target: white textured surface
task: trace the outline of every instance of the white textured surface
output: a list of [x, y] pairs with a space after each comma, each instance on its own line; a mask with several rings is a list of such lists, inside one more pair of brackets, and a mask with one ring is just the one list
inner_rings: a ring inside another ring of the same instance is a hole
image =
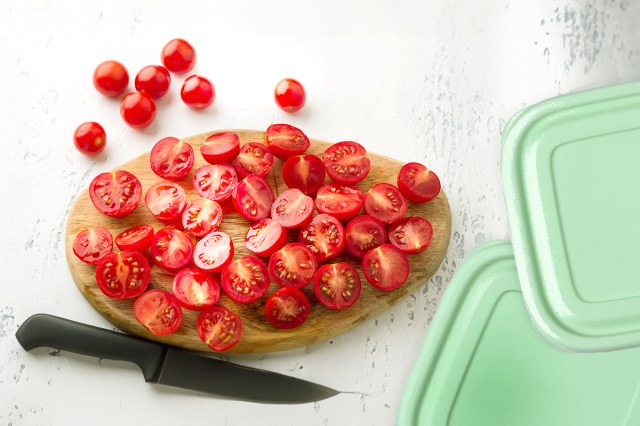
[[[522, 107], [556, 95], [640, 78], [640, 3], [629, 0], [538, 1], [532, 2], [497, 0], [315, 2], [278, 1], [230, 2], [174, 2], [160, 1], [66, 2], [5, 0], [0, 3], [0, 116], [3, 243], [0, 248], [4, 284], [0, 285], [0, 425], [47, 424], [127, 424], [312, 425], [391, 425], [395, 420], [403, 388], [445, 287], [466, 253], [483, 241], [509, 238], [499, 170], [500, 135], [506, 121]], [[220, 400], [145, 384], [139, 371], [130, 365], [41, 350], [25, 353], [13, 337], [20, 323], [34, 312], [45, 312], [100, 326], [112, 328], [79, 294], [67, 270], [62, 241], [67, 212], [76, 195], [97, 174], [150, 149], [158, 138], [171, 135], [181, 137], [219, 128], [265, 128], [273, 122], [288, 122], [304, 129], [310, 136], [331, 141], [350, 139], [359, 141], [372, 151], [400, 159], [422, 161], [439, 173], [452, 208], [453, 228], [450, 250], [437, 275], [420, 290], [384, 314], [331, 341], [284, 353], [229, 357], [235, 361], [354, 391], [314, 404], [285, 407]], [[173, 37], [186, 37], [199, 51], [196, 72], [211, 78], [218, 92], [214, 107], [200, 113], [189, 110], [179, 100], [180, 77], [175, 78], [169, 95], [160, 101], [156, 123], [144, 131], [131, 130], [120, 120], [118, 102], [99, 96], [90, 83], [93, 68], [109, 57], [123, 62], [133, 76], [142, 66], [159, 62], [160, 48]], [[71, 136], [78, 123], [93, 120], [103, 123], [108, 135], [108, 149], [96, 159], [85, 158], [73, 148]], [[274, 84], [286, 75], [300, 79], [308, 90], [308, 105], [297, 115], [288, 115], [278, 110], [271, 97]]]

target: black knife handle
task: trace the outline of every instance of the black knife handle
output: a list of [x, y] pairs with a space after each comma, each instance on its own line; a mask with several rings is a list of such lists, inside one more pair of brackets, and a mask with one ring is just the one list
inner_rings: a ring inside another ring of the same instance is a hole
[[84, 355], [113, 360], [133, 362], [141, 368], [146, 382], [157, 381], [157, 377], [167, 349], [163, 345], [121, 333], [81, 323], [46, 314], [35, 314], [27, 319], [20, 327], [16, 333], [16, 337], [21, 346], [27, 351], [40, 347], [49, 347]]

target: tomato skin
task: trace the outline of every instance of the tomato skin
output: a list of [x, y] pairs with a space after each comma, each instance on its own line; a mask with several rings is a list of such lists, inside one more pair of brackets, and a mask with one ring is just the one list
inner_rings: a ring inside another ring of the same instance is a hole
[[193, 166], [194, 162], [194, 152], [191, 145], [174, 137], [165, 137], [154, 144], [150, 154], [150, 165], [153, 172], [158, 176], [164, 179], [171, 180], [177, 180], [181, 179], [187, 175]]
[[411, 202], [420, 204], [430, 201], [438, 195], [441, 189], [441, 184], [437, 175], [422, 164], [413, 162], [404, 165], [400, 170], [397, 177], [397, 181], [398, 187], [402, 194]]
[[366, 150], [363, 146], [356, 142], [350, 141], [344, 141], [333, 144], [326, 149], [323, 155], [323, 160], [327, 174], [337, 183], [352, 185], [361, 181], [368, 175], [370, 168], [370, 161], [366, 154]]
[[257, 256], [267, 257], [283, 247], [287, 241], [287, 234], [285, 229], [281, 224], [270, 218], [263, 218], [253, 223], [247, 231], [245, 238], [245, 245], [247, 249]]
[[249, 175], [238, 183], [233, 191], [232, 198], [232, 202], [235, 210], [248, 220], [252, 221], [256, 221], [263, 218], [269, 217], [271, 206], [274, 200], [274, 194], [268, 182], [262, 177], [255, 175]]
[[433, 232], [432, 224], [426, 219], [418, 216], [409, 216], [391, 225], [388, 230], [388, 234], [391, 244], [408, 254], [413, 254], [420, 253], [427, 249], [432, 242]]
[[368, 251], [378, 247], [387, 242], [387, 232], [383, 223], [374, 217], [369, 215], [360, 215], [352, 219], [346, 226], [346, 247], [349, 253], [359, 258], [363, 258]]
[[128, 250], [137, 251], [141, 253], [145, 253], [149, 247], [153, 238], [154, 230], [152, 226], [148, 224], [142, 224], [126, 229], [115, 237], [115, 243], [121, 251]]
[[193, 242], [189, 236], [185, 233], [176, 229], [167, 227], [157, 231], [153, 238], [151, 245], [151, 253], [154, 260], [159, 266], [169, 271], [174, 271], [186, 267], [192, 259], [194, 251], [194, 247]]
[[262, 177], [266, 176], [271, 171], [274, 161], [273, 155], [269, 149], [264, 144], [253, 142], [249, 142], [241, 146], [238, 156], [234, 159], [232, 163], [240, 177], [246, 177], [250, 175], [256, 175]]
[[187, 78], [184, 82], [181, 89], [181, 98], [186, 105], [194, 109], [205, 109], [214, 103], [216, 94], [215, 89], [210, 80], [202, 76], [194, 75]]
[[274, 98], [277, 105], [286, 112], [292, 113], [298, 111], [305, 105], [306, 99], [306, 92], [301, 83], [294, 79], [287, 78], [280, 81], [276, 86], [274, 93]]
[[154, 217], [163, 222], [168, 223], [178, 220], [181, 216], [186, 206], [186, 193], [180, 184], [174, 182], [158, 182], [149, 188], [145, 195], [145, 203]]
[[135, 87], [137, 91], [145, 92], [155, 99], [162, 97], [168, 92], [171, 82], [171, 77], [168, 70], [164, 67], [156, 65], [150, 65], [142, 68], [135, 77]]
[[200, 197], [190, 200], [182, 214], [182, 224], [185, 231], [195, 237], [202, 237], [218, 229], [222, 220], [222, 208], [217, 202]]
[[292, 286], [300, 289], [311, 281], [317, 269], [317, 261], [312, 251], [306, 245], [299, 243], [289, 243], [272, 254], [269, 260], [269, 271], [270, 275], [275, 282], [284, 287]]
[[338, 263], [322, 265], [317, 271], [314, 277], [314, 293], [319, 302], [329, 309], [343, 309], [351, 306], [355, 303], [359, 296], [361, 291], [361, 283], [360, 278], [355, 268], [346, 262], [340, 262]]
[[121, 299], [135, 298], [144, 292], [149, 284], [150, 274], [150, 266], [147, 260], [141, 253], [127, 250], [119, 252], [112, 252], [105, 255], [99, 260], [96, 266], [96, 281], [101, 291], [110, 298]]
[[304, 154], [306, 155], [293, 156], [287, 159], [283, 165], [282, 170], [283, 179], [287, 187], [299, 189], [305, 194], [313, 194], [317, 192], [323, 184], [325, 179], [325, 169], [324, 164], [320, 158], [311, 154]]
[[222, 270], [221, 277], [221, 282], [224, 292], [234, 301], [240, 303], [248, 303], [253, 302], [263, 297], [269, 289], [270, 281], [268, 269], [264, 262], [256, 257], [252, 256], [245, 256], [231, 262]]
[[385, 291], [390, 291], [402, 285], [408, 277], [409, 271], [409, 263], [405, 253], [391, 244], [384, 244], [367, 252], [363, 258], [362, 265], [362, 270], [365, 277], [370, 284], [376, 288]]
[[240, 317], [231, 310], [220, 305], [214, 305], [202, 311], [198, 318], [196, 328], [198, 335], [202, 341], [208, 345], [212, 350], [220, 352], [228, 350], [237, 344], [242, 334], [243, 327]]
[[113, 60], [108, 60], [98, 65], [94, 71], [93, 76], [93, 84], [97, 91], [107, 97], [114, 97], [120, 95], [127, 88], [129, 81], [129, 75], [125, 66], [120, 62]]
[[193, 260], [195, 265], [202, 270], [215, 273], [221, 271], [232, 261], [234, 253], [234, 244], [230, 237], [225, 232], [216, 231], [208, 234], [197, 243], [193, 254]]
[[286, 229], [294, 229], [305, 225], [310, 221], [314, 210], [314, 203], [312, 198], [304, 194], [298, 189], [293, 188], [285, 191], [279, 195], [271, 205], [271, 218], [278, 222]]
[[167, 335], [173, 333], [178, 330], [182, 322], [183, 314], [182, 309], [176, 297], [172, 294], [164, 290], [158, 289], [152, 289], [139, 296], [134, 304], [134, 316], [147, 330], [156, 335], [161, 336]]
[[238, 177], [236, 171], [230, 164], [223, 163], [212, 165], [204, 165], [198, 168], [194, 175], [194, 187], [200, 196], [218, 202], [222, 202], [230, 199], [238, 182]]
[[161, 54], [161, 59], [164, 66], [170, 71], [176, 73], [182, 73], [187, 72], [194, 68], [197, 56], [194, 47], [184, 39], [177, 38], [168, 42], [163, 48]]
[[265, 305], [265, 312], [267, 320], [276, 327], [282, 329], [291, 329], [300, 326], [308, 317], [310, 305], [306, 296], [298, 289], [294, 287], [283, 287], [270, 296]]
[[299, 232], [299, 241], [304, 244], [313, 252], [318, 262], [322, 262], [333, 258], [339, 255], [345, 247], [345, 231], [343, 226], [335, 217], [324, 214], [319, 214], [314, 217], [309, 224], [301, 228]]
[[95, 155], [103, 151], [106, 145], [106, 134], [104, 129], [98, 122], [86, 122], [79, 125], [74, 132], [73, 138], [75, 147], [82, 153], [89, 156]]
[[96, 176], [90, 184], [89, 189], [90, 199], [97, 210], [106, 215], [112, 217], [122, 217], [132, 212], [138, 205], [141, 198], [142, 190], [142, 186], [139, 180], [132, 174], [123, 170], [118, 171], [102, 173]]
[[184, 307], [191, 310], [202, 310], [214, 305], [219, 301], [220, 295], [220, 289], [219, 285], [213, 276], [206, 272], [196, 268], [183, 268], [178, 272], [174, 278], [172, 288], [174, 294], [179, 304]]
[[73, 253], [83, 262], [92, 265], [96, 265], [103, 256], [113, 251], [113, 239], [111, 234], [108, 229], [100, 226], [83, 230], [77, 234], [73, 244]]
[[309, 139], [299, 128], [286, 124], [273, 124], [266, 129], [265, 136], [266, 145], [273, 154], [275, 156], [280, 159], [285, 160], [291, 156], [304, 154], [310, 145]]
[[142, 129], [147, 127], [154, 121], [156, 114], [156, 106], [155, 102], [151, 96], [144, 92], [134, 91], [136, 92], [131, 92], [124, 96], [120, 105], [120, 112], [123, 119], [131, 128]]
[[207, 137], [200, 149], [201, 155], [203, 156], [204, 160], [211, 164], [226, 163], [231, 163], [236, 158], [240, 151], [240, 145], [238, 133], [233, 132], [218, 132]]
[[363, 206], [366, 213], [376, 218], [385, 224], [390, 224], [402, 218], [405, 214], [408, 208], [406, 200], [397, 187], [388, 183], [377, 183], [368, 191], [364, 198]]
[[364, 199], [364, 194], [357, 188], [352, 186], [344, 185], [333, 182], [323, 186], [318, 190], [315, 201], [315, 206], [319, 213], [329, 214], [333, 216], [341, 222], [347, 222], [356, 216], [362, 207]]

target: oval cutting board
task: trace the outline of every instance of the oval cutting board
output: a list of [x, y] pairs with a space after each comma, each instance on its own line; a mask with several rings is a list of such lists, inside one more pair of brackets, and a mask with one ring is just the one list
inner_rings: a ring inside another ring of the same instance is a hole
[[[268, 295], [251, 304], [237, 304], [223, 294], [219, 303], [239, 314], [243, 321], [243, 333], [239, 343], [228, 351], [238, 353], [255, 353], [293, 349], [331, 338], [386, 310], [426, 283], [439, 267], [448, 247], [451, 223], [449, 205], [445, 195], [442, 191], [435, 199], [428, 203], [420, 205], [409, 203], [408, 215], [421, 215], [433, 224], [434, 234], [432, 244], [424, 253], [409, 256], [411, 271], [408, 279], [404, 285], [390, 292], [385, 292], [372, 288], [361, 273], [361, 261], [346, 252], [330, 262], [346, 261], [357, 267], [362, 281], [362, 292], [355, 304], [347, 309], [336, 311], [325, 308], [316, 299], [310, 284], [302, 289], [309, 299], [311, 306], [309, 317], [300, 327], [289, 330], [276, 329], [264, 317], [264, 307], [267, 297], [277, 289], [278, 285], [272, 281]], [[150, 223], [156, 231], [167, 225], [156, 220], [145, 206], [143, 196], [139, 206], [130, 214], [122, 218], [111, 218], [99, 213], [91, 203], [87, 188], [77, 197], [68, 217], [65, 240], [67, 259], [71, 273], [78, 288], [92, 306], [118, 328], [129, 333], [167, 344], [191, 350], [212, 352], [199, 338], [195, 329], [198, 312], [185, 309], [182, 325], [176, 333], [166, 336], [153, 335], [137, 322], [133, 314], [134, 300], [118, 300], [105, 297], [95, 283], [95, 267], [83, 263], [73, 254], [72, 245], [77, 232], [100, 224], [110, 230], [113, 236], [136, 224]], [[375, 182], [386, 182], [396, 184], [396, 176], [403, 163], [372, 153], [367, 153], [372, 162], [369, 175], [357, 185], [365, 193]], [[244, 236], [250, 223], [235, 212], [224, 214], [220, 230], [230, 234], [235, 246], [235, 258], [251, 254], [244, 246]], [[149, 187], [161, 179], [150, 170], [148, 152], [120, 166], [115, 170], [128, 170], [140, 179], [144, 194]], [[193, 186], [193, 176], [196, 169], [206, 163], [200, 154], [199, 146], [214, 131], [182, 139], [193, 146], [196, 160], [193, 169], [180, 183], [187, 193], [188, 199], [198, 196]], [[153, 266], [149, 288], [160, 288], [171, 291], [173, 275], [157, 266]], [[273, 169], [266, 178], [271, 184], [276, 196], [287, 188], [281, 177], [282, 161], [276, 158]], [[247, 142], [264, 142], [264, 131], [233, 130], [240, 136], [241, 145]], [[308, 152], [320, 156], [330, 143], [312, 139]], [[289, 241], [297, 240], [297, 233], [290, 232]], [[214, 274], [218, 282], [220, 274]]]

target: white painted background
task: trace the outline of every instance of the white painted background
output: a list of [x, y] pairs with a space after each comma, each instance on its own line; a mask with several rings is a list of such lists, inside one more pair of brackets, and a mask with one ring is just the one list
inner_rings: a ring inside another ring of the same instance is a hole
[[[325, 1], [320, 2], [276, 1], [231, 2], [217, 1], [118, 1], [104, 2], [3, 0], [0, 4], [0, 175], [2, 190], [0, 259], [3, 273], [0, 288], [0, 425], [52, 424], [389, 425], [395, 421], [403, 388], [443, 292], [466, 253], [483, 241], [509, 238], [499, 170], [500, 135], [506, 121], [522, 107], [561, 94], [640, 78], [640, 2], [630, 0], [534, 1], [485, 0]], [[448, 255], [434, 278], [390, 311], [331, 341], [288, 352], [250, 356], [230, 356], [231, 360], [358, 392], [315, 403], [296, 406], [271, 406], [216, 399], [145, 384], [139, 371], [128, 364], [96, 360], [64, 353], [51, 357], [48, 349], [24, 353], [13, 336], [19, 325], [34, 312], [45, 312], [104, 327], [112, 328], [79, 294], [67, 269], [62, 240], [67, 212], [75, 197], [94, 176], [148, 150], [163, 136], [183, 137], [218, 128], [265, 128], [273, 122], [288, 122], [302, 128], [310, 136], [330, 141], [359, 140], [368, 150], [407, 161], [420, 160], [439, 173], [452, 208], [453, 232]], [[175, 78], [169, 95], [160, 101], [156, 122], [143, 132], [130, 129], [120, 119], [118, 101], [102, 97], [92, 88], [91, 75], [96, 64], [110, 58], [121, 60], [133, 76], [143, 66], [158, 62], [161, 46], [174, 37], [184, 37], [194, 45], [199, 55], [195, 71], [212, 79], [218, 93], [213, 107], [200, 113], [187, 109], [178, 97], [182, 77]], [[72, 145], [72, 132], [79, 123], [92, 120], [102, 123], [108, 134], [108, 149], [95, 160], [81, 156]], [[286, 75], [300, 79], [308, 91], [308, 105], [293, 116], [278, 110], [271, 97], [274, 84]]]

